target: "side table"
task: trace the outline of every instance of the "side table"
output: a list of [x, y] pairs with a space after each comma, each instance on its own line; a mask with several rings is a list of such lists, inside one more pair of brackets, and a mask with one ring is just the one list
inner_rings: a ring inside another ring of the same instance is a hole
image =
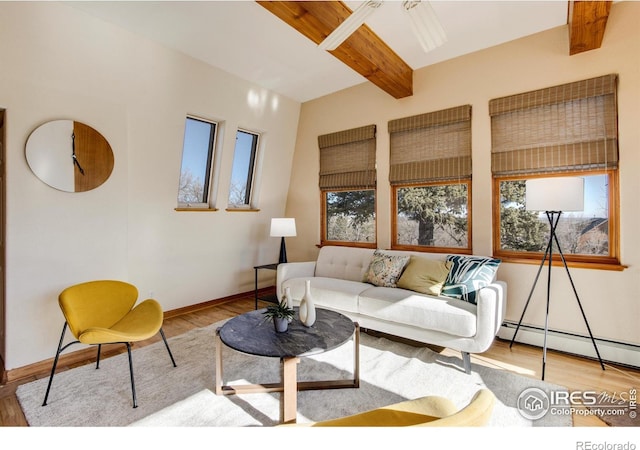
[[254, 266], [255, 276], [254, 294], [255, 302], [255, 309], [258, 310], [258, 300], [261, 300], [274, 303], [278, 303], [277, 295], [271, 295], [260, 297], [258, 294], [258, 274], [259, 270], [263, 269], [270, 270], [277, 270], [278, 263], [269, 264]]

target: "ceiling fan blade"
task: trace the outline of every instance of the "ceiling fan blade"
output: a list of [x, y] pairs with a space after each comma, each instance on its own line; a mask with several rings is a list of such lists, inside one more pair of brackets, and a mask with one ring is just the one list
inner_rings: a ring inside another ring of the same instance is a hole
[[321, 49], [329, 51], [335, 50], [343, 42], [365, 22], [366, 18], [376, 10], [383, 2], [380, 0], [370, 0], [365, 2], [355, 9], [349, 17], [348, 17], [323, 40], [318, 46]]
[[403, 2], [403, 6], [410, 20], [412, 29], [415, 35], [425, 52], [428, 52], [442, 45], [447, 40], [445, 32], [432, 6], [428, 1], [414, 0], [408, 0]]

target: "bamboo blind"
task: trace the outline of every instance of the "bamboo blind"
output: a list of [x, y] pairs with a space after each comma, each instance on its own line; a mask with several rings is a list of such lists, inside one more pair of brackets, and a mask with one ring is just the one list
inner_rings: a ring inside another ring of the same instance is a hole
[[441, 180], [471, 178], [471, 105], [465, 105], [453, 108], [389, 121], [388, 126], [390, 137], [390, 184], [395, 185]]
[[338, 132], [319, 136], [318, 141], [320, 152], [320, 164], [319, 185], [321, 189], [366, 189], [376, 187], [376, 177], [375, 157], [376, 149], [376, 125], [370, 125], [362, 127]]
[[604, 168], [616, 168], [618, 163], [616, 75], [612, 74], [590, 79], [491, 100], [489, 105], [492, 131], [492, 171], [494, 175], [533, 174]]

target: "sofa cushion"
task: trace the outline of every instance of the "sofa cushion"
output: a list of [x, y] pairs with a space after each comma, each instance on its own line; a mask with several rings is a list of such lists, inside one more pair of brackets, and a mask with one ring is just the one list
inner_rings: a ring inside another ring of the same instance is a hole
[[391, 287], [396, 287], [397, 282], [410, 259], [410, 256], [404, 255], [393, 255], [385, 254], [376, 250], [371, 260], [367, 274], [366, 281], [376, 286]]
[[453, 263], [449, 261], [441, 261], [429, 259], [412, 255], [409, 262], [397, 283], [397, 287], [432, 295], [439, 296]]
[[446, 259], [452, 262], [453, 266], [448, 275], [441, 293], [441, 295], [460, 299], [471, 303], [476, 304], [476, 291], [486, 286], [495, 280], [497, 270], [502, 260], [487, 257], [452, 255], [448, 255]]
[[302, 299], [305, 291], [305, 280], [311, 280], [311, 296], [316, 307], [326, 307], [343, 311], [356, 313], [358, 310], [358, 295], [363, 291], [371, 287], [368, 283], [322, 277], [314, 277], [308, 278], [302, 277], [300, 278], [294, 278], [284, 281], [282, 286], [283, 292], [288, 286], [291, 290], [291, 295], [294, 300], [298, 302]]
[[358, 303], [359, 313], [383, 320], [442, 332], [461, 337], [473, 337], [476, 333], [476, 320], [477, 306], [459, 299], [429, 296], [399, 288], [371, 287], [360, 294]]
[[321, 248], [317, 258], [315, 273], [315, 277], [321, 277], [332, 278], [362, 282], [366, 280], [366, 273], [370, 264], [374, 249], [333, 246], [326, 246]]

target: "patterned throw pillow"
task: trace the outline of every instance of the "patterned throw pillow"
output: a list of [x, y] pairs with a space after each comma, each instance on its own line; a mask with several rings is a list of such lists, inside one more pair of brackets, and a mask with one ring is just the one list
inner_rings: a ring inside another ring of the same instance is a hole
[[493, 282], [501, 260], [488, 257], [448, 255], [446, 260], [452, 262], [453, 266], [448, 275], [440, 295], [461, 299], [476, 305], [476, 292], [483, 287]]
[[401, 275], [410, 258], [409, 256], [393, 255], [385, 254], [376, 250], [372, 258], [367, 274], [366, 282], [367, 282], [377, 286], [390, 287], [396, 287], [397, 282]]

